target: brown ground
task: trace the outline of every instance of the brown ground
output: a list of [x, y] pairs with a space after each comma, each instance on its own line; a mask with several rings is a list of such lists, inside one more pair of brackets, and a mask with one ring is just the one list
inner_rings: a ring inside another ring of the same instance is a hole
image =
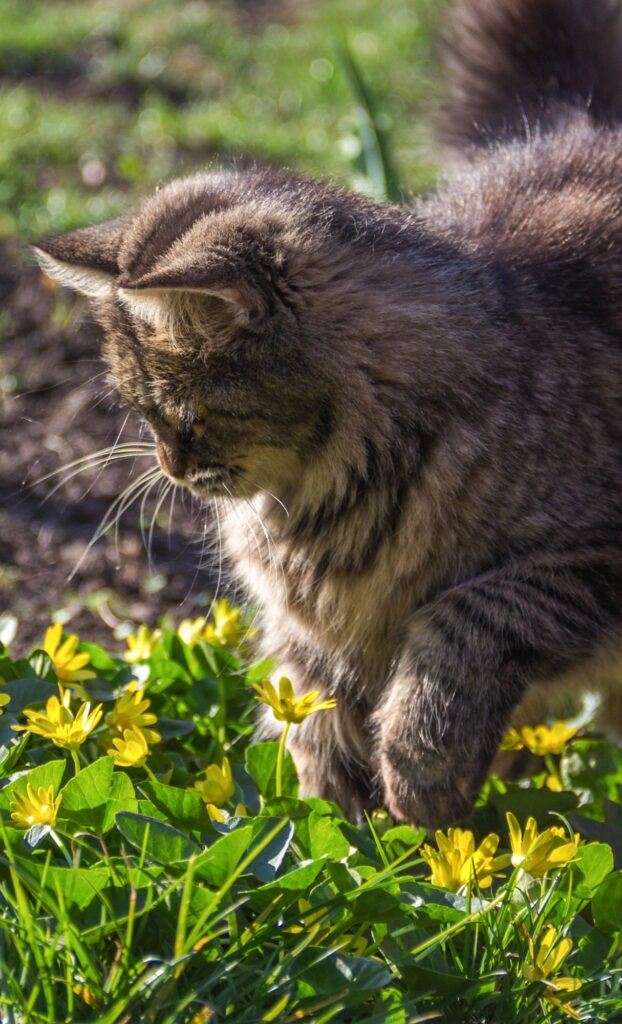
[[[72, 611], [71, 629], [106, 645], [114, 644], [102, 595], [107, 590], [114, 591], [112, 605], [118, 617], [153, 623], [166, 612], [175, 620], [200, 611], [209, 603], [216, 572], [200, 567], [203, 514], [177, 498], [173, 523], [166, 525], [167, 501], [154, 531], [151, 566], [141, 537], [139, 503], [123, 515], [117, 550], [113, 531], [97, 542], [81, 562], [72, 580], [68, 580], [108, 507], [131, 478], [150, 465], [147, 459], [110, 464], [101, 472], [82, 472], [51, 494], [59, 478], [36, 482], [65, 464], [115, 442], [127, 415], [109, 391], [99, 353], [100, 337], [84, 306], [63, 290], [49, 288], [36, 268], [23, 265], [24, 254], [10, 245], [0, 252], [0, 421], [2, 429], [0, 452], [0, 610], [10, 610], [20, 617], [17, 647], [21, 652], [40, 641], [51, 612], [64, 607]], [[122, 439], [138, 438], [139, 424], [130, 416], [123, 428]]]

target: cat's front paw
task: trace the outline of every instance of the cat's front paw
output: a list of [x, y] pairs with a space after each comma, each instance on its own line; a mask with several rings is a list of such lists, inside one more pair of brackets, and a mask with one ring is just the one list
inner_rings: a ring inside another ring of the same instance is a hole
[[394, 743], [385, 745], [379, 752], [378, 761], [379, 774], [383, 790], [385, 807], [395, 819], [431, 829], [442, 827], [462, 819], [470, 813], [479, 788], [481, 777], [480, 773], [465, 773], [463, 765], [456, 764], [453, 759], [433, 754], [413, 755], [412, 750], [406, 750]]

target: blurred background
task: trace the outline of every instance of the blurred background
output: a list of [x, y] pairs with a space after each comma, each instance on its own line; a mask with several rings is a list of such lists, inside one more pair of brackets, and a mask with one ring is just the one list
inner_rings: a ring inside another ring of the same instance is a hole
[[208, 608], [216, 576], [201, 553], [203, 515], [186, 501], [156, 512], [152, 559], [147, 558], [141, 533], [150, 527], [155, 505], [127, 511], [116, 537], [112, 531], [92, 546], [69, 579], [109, 506], [128, 480], [129, 462], [75, 475], [52, 493], [64, 476], [59, 468], [102, 447], [138, 436], [138, 427], [111, 395], [99, 355], [100, 339], [83, 303], [44, 278], [34, 266], [25, 244], [30, 239], [106, 219], [119, 213], [155, 184], [203, 167], [243, 166], [252, 161], [295, 168], [383, 199], [402, 202], [432, 185], [435, 175], [427, 116], [440, 94], [436, 57], [440, 0], [84, 0], [77, 2], [0, 0], [0, 583], [0, 608], [20, 616], [19, 646], [40, 640], [53, 612], [93, 639], [109, 640], [109, 625], [124, 619], [153, 623], [166, 613], [172, 621]]

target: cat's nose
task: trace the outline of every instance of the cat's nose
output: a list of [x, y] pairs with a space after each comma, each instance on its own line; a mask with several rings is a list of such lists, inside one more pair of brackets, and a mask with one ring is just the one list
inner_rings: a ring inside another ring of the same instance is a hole
[[168, 476], [178, 482], [183, 482], [187, 469], [187, 460], [183, 452], [170, 446], [166, 445], [161, 441], [157, 439], [156, 448], [159, 462], [163, 472]]

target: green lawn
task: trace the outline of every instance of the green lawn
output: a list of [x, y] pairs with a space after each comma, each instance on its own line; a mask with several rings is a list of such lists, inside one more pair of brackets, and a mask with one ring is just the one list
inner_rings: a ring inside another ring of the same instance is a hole
[[422, 106], [433, 95], [430, 66], [431, 32], [439, 6], [431, 0], [385, 0], [312, 0], [295, 4], [249, 31], [243, 31], [235, 2], [172, 3], [168, 0], [111, 0], [105, 3], [0, 0], [0, 231], [25, 237], [64, 229], [112, 215], [155, 183], [209, 164], [253, 158], [336, 179], [360, 189], [382, 192], [382, 181], [376, 176], [367, 115], [361, 108], [346, 69], [342, 50], [345, 44], [369, 81], [376, 102], [376, 127], [390, 135], [404, 190], [416, 190], [431, 182], [434, 173], [425, 160], [425, 133]]

